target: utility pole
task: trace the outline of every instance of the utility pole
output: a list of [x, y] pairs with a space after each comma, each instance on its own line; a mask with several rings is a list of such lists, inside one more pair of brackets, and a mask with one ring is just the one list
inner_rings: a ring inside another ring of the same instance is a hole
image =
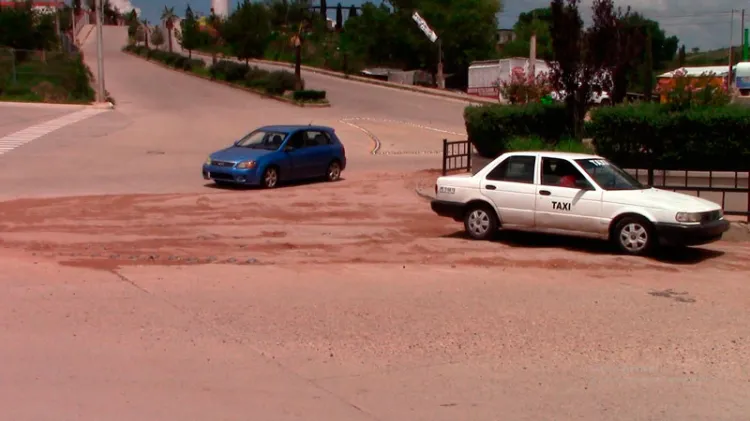
[[442, 45], [442, 41], [439, 37], [437, 41], [438, 47], [438, 56], [437, 77], [437, 84], [439, 89], [445, 89], [445, 82], [443, 70], [443, 60]]
[[747, 29], [745, 27], [745, 9], [743, 8], [741, 14], [742, 18], [741, 19], [741, 23], [742, 31], [741, 29], [742, 44], [742, 48], [741, 53], [742, 57], [742, 61], [748, 61], [747, 52], [748, 46], [746, 33]]
[[97, 102], [101, 103], [105, 102], [105, 88], [104, 79], [103, 56], [103, 39], [102, 16], [102, 0], [95, 0], [96, 18], [97, 40], [97, 65], [98, 69], [97, 82]]
[[730, 32], [729, 55], [729, 61], [727, 79], [727, 90], [731, 93], [732, 70], [733, 58], [733, 19], [735, 10], [733, 9], [731, 10], [730, 27]]

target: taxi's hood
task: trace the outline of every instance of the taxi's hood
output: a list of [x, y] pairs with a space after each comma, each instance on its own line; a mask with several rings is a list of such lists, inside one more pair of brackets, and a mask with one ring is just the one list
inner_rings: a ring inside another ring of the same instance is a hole
[[672, 210], [676, 212], [703, 212], [716, 210], [722, 208], [717, 203], [697, 197], [671, 191], [654, 188], [639, 190], [605, 191], [603, 197], [604, 201], [626, 205], [638, 206], [655, 209]]

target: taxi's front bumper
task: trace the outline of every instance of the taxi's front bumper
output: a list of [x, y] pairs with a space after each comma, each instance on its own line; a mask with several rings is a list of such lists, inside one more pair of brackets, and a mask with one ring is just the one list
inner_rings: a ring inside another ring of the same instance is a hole
[[731, 224], [727, 221], [723, 219], [705, 223], [692, 225], [673, 223], [655, 223], [656, 232], [662, 244], [677, 246], [696, 246], [711, 243], [720, 240], [725, 232], [729, 230]]

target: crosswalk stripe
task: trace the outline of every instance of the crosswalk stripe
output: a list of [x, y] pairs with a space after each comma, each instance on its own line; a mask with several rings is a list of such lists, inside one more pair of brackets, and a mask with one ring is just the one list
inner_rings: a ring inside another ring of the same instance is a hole
[[40, 124], [35, 125], [0, 138], [0, 155], [1, 155], [32, 141], [64, 127], [81, 121], [93, 116], [108, 111], [103, 109], [84, 109], [66, 115]]

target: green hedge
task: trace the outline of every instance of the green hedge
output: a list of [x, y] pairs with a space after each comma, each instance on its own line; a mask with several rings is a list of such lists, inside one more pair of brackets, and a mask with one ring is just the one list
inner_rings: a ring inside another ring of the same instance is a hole
[[570, 131], [564, 105], [560, 104], [535, 104], [520, 105], [501, 105], [497, 104], [478, 106], [469, 106], [464, 111], [464, 118], [469, 140], [481, 155], [488, 158], [493, 158], [508, 150], [508, 142], [514, 137], [537, 137], [542, 139], [550, 145], [554, 145], [561, 139], [569, 136]]
[[326, 91], [310, 90], [298, 90], [293, 92], [293, 98], [298, 101], [321, 101], [326, 99]]
[[587, 134], [593, 138], [597, 152], [621, 166], [633, 168], [679, 169], [686, 170], [750, 170], [750, 109], [732, 105], [715, 107], [699, 107], [677, 112], [670, 111], [669, 107], [659, 104], [636, 104], [601, 108], [592, 112], [592, 120], [586, 126]]
[[[228, 60], [219, 60], [214, 64], [208, 67], [208, 73], [212, 78], [242, 85], [264, 91], [269, 94], [279, 96], [289, 91], [295, 91], [296, 85], [296, 78], [293, 73], [285, 70], [268, 71], [255, 66], [249, 66], [245, 64]], [[123, 49], [150, 59], [162, 62], [169, 66], [188, 71], [193, 71], [205, 68], [205, 62], [200, 59], [190, 59], [180, 54], [158, 50], [148, 49], [144, 46], [129, 45]], [[298, 101], [320, 101], [325, 99], [326, 91], [304, 91], [304, 79], [302, 83], [303, 90], [293, 92], [293, 98]]]

